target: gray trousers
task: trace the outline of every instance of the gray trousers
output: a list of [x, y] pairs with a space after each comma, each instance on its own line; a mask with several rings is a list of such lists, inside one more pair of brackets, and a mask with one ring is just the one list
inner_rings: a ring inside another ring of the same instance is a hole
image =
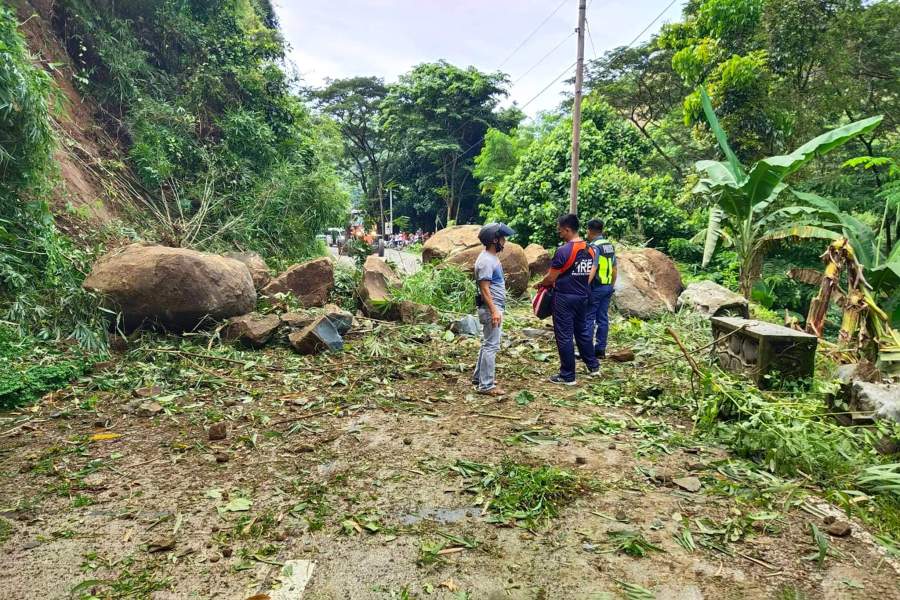
[[495, 376], [496, 355], [500, 348], [502, 325], [494, 327], [492, 323], [491, 312], [487, 307], [479, 307], [478, 312], [478, 317], [483, 329], [481, 346], [472, 382], [477, 385], [480, 391], [486, 391], [496, 387]]

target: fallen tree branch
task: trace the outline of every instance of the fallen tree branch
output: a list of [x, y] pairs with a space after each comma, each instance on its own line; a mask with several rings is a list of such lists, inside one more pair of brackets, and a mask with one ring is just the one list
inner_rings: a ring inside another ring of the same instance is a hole
[[702, 373], [694, 359], [690, 354], [673, 328], [667, 326], [666, 331], [672, 337], [681, 350], [686, 359], [690, 365], [693, 371], [698, 377], [702, 376]]

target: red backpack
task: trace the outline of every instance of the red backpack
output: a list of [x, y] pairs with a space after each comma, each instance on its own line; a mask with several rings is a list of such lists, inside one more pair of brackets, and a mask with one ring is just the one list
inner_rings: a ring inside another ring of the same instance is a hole
[[[540, 287], [532, 302], [533, 313], [540, 319], [544, 319], [551, 316], [552, 312], [554, 292], [554, 288], [550, 287]], [[564, 274], [572, 268], [579, 253], [586, 248], [593, 258], [594, 252], [592, 247], [588, 245], [583, 241], [573, 243], [572, 252], [560, 270], [560, 274]]]

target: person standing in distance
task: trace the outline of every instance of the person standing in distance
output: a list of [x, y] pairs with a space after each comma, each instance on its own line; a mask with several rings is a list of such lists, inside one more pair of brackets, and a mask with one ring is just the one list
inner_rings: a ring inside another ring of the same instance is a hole
[[478, 287], [476, 301], [479, 320], [482, 326], [482, 340], [473, 379], [479, 393], [495, 396], [501, 396], [506, 393], [495, 384], [496, 356], [500, 348], [503, 314], [506, 301], [505, 280], [502, 265], [497, 255], [502, 251], [507, 238], [516, 234], [511, 228], [502, 223], [490, 223], [481, 228], [478, 237], [484, 248], [475, 262], [475, 279]]
[[604, 223], [598, 219], [591, 219], [587, 225], [587, 239], [594, 250], [594, 264], [590, 279], [591, 283], [590, 298], [586, 322], [590, 337], [594, 338], [596, 326], [596, 336], [594, 344], [595, 354], [598, 359], [605, 358], [609, 328], [609, 307], [614, 291], [617, 274], [616, 256], [614, 246], [604, 235]]
[[599, 374], [599, 362], [595, 356], [591, 333], [587, 329], [586, 323], [589, 295], [589, 277], [594, 265], [593, 250], [578, 236], [579, 222], [577, 215], [567, 214], [557, 220], [557, 232], [564, 242], [555, 252], [549, 272], [535, 287], [554, 287], [552, 314], [555, 338], [560, 359], [560, 371], [548, 379], [553, 383], [567, 385], [576, 385], [576, 360], [573, 342], [573, 336], [583, 362], [592, 376]]

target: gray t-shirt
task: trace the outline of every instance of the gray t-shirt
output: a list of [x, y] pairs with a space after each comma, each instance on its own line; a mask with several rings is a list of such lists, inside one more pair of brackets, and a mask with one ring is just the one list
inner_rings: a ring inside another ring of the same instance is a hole
[[475, 262], [475, 275], [476, 283], [485, 280], [490, 281], [489, 289], [494, 304], [500, 309], [504, 309], [506, 296], [505, 281], [502, 266], [498, 257], [490, 252], [482, 251]]

